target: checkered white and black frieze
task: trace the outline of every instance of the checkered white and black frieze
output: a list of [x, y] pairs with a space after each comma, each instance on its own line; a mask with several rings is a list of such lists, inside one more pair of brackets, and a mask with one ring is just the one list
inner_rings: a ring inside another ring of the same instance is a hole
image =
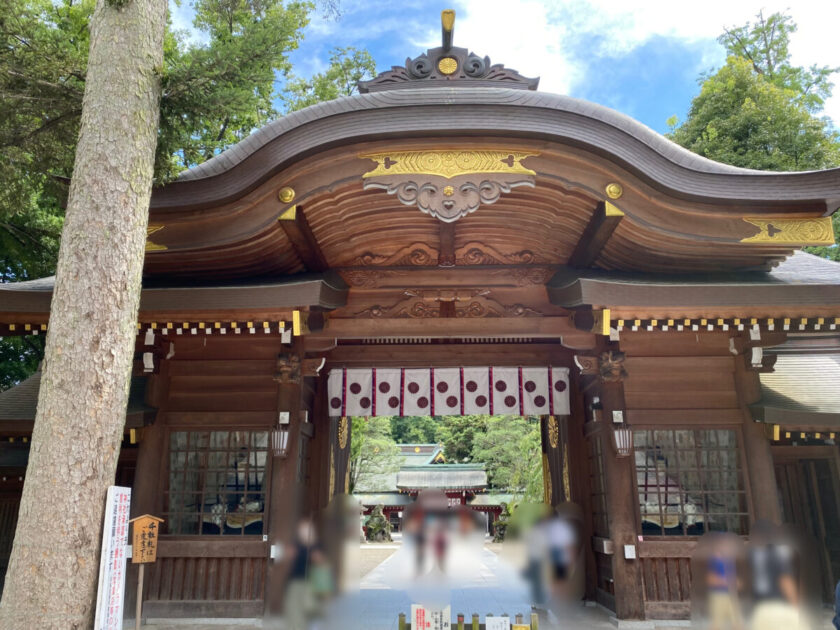
[[451, 368], [391, 368], [335, 369], [330, 372], [328, 388], [330, 416], [472, 415], [477, 414], [508, 415], [569, 415], [569, 369], [562, 367], [455, 367]]

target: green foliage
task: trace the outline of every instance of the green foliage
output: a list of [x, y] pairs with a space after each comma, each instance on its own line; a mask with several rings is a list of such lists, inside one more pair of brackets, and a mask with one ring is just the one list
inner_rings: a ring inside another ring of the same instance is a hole
[[467, 416], [444, 416], [438, 432], [438, 440], [444, 444], [444, 455], [449, 463], [460, 463], [472, 461], [474, 439], [477, 434], [486, 430], [489, 416], [481, 415], [469, 415]]
[[25, 336], [7, 337], [0, 340], [0, 392], [12, 387], [29, 376], [36, 371], [40, 362], [43, 358], [45, 335], [35, 336], [27, 335]]
[[718, 40], [725, 48], [729, 56], [747, 60], [755, 73], [779, 88], [790, 91], [791, 98], [796, 102], [803, 105], [809, 112], [817, 112], [821, 110], [826, 99], [830, 97], [833, 85], [830, 81], [831, 75], [840, 69], [827, 66], [812, 65], [809, 69], [790, 65], [789, 37], [798, 29], [791, 17], [782, 13], [775, 13], [766, 18], [760, 11], [755, 22], [725, 30]]
[[792, 90], [775, 85], [754, 71], [750, 60], [730, 56], [727, 64], [703, 82], [700, 94], [693, 101], [687, 120], [670, 134], [674, 141], [697, 153], [713, 160], [738, 166], [763, 170], [788, 171], [823, 169], [836, 165], [840, 160], [840, 147], [836, 133], [827, 129], [825, 123], [811, 114]]
[[[816, 116], [832, 91], [831, 76], [840, 69], [826, 66], [797, 67], [790, 64], [789, 37], [797, 28], [790, 16], [776, 12], [766, 18], [759, 12], [756, 22], [726, 30], [719, 40], [729, 55], [726, 64], [714, 73], [703, 77], [700, 94], [694, 98], [686, 120], [678, 126], [676, 116], [668, 120], [671, 139], [696, 153], [716, 161], [742, 167], [773, 171], [796, 171], [825, 169], [840, 165], [840, 136], [826, 121]], [[836, 260], [840, 259], [838, 247], [805, 248], [809, 252]], [[835, 235], [840, 241], [840, 223], [834, 216]]]
[[391, 426], [389, 417], [352, 417], [351, 422], [350, 467], [350, 482], [349, 493], [353, 492], [360, 478], [372, 474], [379, 475], [398, 471], [401, 460], [398, 446], [391, 436]]
[[440, 417], [424, 416], [391, 417], [391, 435], [397, 444], [432, 444], [438, 442], [438, 435], [440, 423]]
[[[280, 115], [273, 104], [281, 96], [275, 88], [279, 77], [289, 76], [288, 52], [297, 48], [314, 6], [312, 2], [272, 0], [192, 0], [199, 43], [191, 42], [185, 33], [168, 29], [165, 41], [165, 61], [161, 72], [162, 92], [160, 126], [155, 175], [158, 184], [174, 178], [181, 170], [206, 160]], [[89, 24], [96, 0], [8, 0], [0, 4], [0, 148], [0, 230], [9, 234], [13, 218], [43, 210], [61, 220], [72, 170], [84, 91], [89, 41]], [[339, 69], [347, 81], [372, 71], [373, 63], [367, 51], [344, 49], [334, 51], [328, 78], [316, 78], [312, 94], [306, 95], [306, 104], [338, 94], [322, 81], [338, 81]], [[341, 5], [335, 0], [322, 3], [325, 12], [337, 16]], [[340, 94], [353, 89], [343, 83]], [[304, 98], [303, 94], [295, 92], [295, 100]]]
[[[5, 0], [0, 3], [0, 215], [0, 282], [38, 278], [54, 273], [70, 177], [72, 173], [85, 85], [89, 41], [89, 24], [96, 0]], [[192, 0], [198, 42], [168, 26], [165, 40], [160, 123], [155, 172], [157, 184], [173, 179], [181, 170], [207, 160], [280, 115], [274, 104], [279, 99], [278, 80], [291, 72], [287, 54], [298, 46], [315, 5], [309, 1], [255, 0]], [[333, 55], [352, 74], [352, 59], [372, 69], [369, 53], [348, 48]], [[323, 14], [339, 18], [340, 0], [321, 0]], [[15, 353], [16, 345], [0, 338], [0, 353]], [[0, 380], [14, 373], [2, 371]]]
[[476, 433], [473, 438], [472, 458], [475, 462], [484, 462], [488, 476], [488, 482], [491, 488], [511, 492], [526, 501], [539, 502], [543, 500], [542, 460], [539, 422], [525, 417], [495, 416], [486, 416], [484, 430]]
[[169, 31], [165, 46], [165, 66], [162, 78], [161, 121], [156, 163], [157, 181], [168, 181], [182, 169], [206, 160], [240, 140], [279, 115], [272, 104], [277, 95], [274, 88], [277, 75], [287, 75], [291, 69], [287, 55], [298, 46], [314, 5], [309, 2], [290, 2], [285, 4], [279, 0], [193, 0], [192, 5], [195, 10], [194, 26], [209, 39], [206, 43], [188, 44], [183, 33]]
[[287, 111], [295, 111], [319, 102], [335, 99], [341, 96], [349, 96], [357, 92], [357, 81], [373, 78], [376, 74], [375, 62], [367, 50], [348, 47], [346, 48], [335, 48], [331, 51], [329, 67], [323, 72], [314, 75], [308, 80], [300, 78], [293, 78], [288, 81], [283, 98]]
[[8, 0], [0, 4], [0, 163], [0, 242], [4, 279], [21, 279], [41, 274], [44, 267], [51, 274], [57, 255], [57, 241], [74, 157], [83, 92], [89, 37], [88, 23], [94, 7], [94, 0], [53, 2], [49, 0]]

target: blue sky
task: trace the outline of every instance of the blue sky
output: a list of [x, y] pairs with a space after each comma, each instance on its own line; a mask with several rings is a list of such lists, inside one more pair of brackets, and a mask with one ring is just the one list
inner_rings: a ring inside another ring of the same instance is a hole
[[[337, 46], [367, 47], [381, 72], [440, 43], [440, 10], [450, 7], [456, 9], [455, 44], [528, 75], [541, 77], [540, 90], [571, 95], [612, 107], [663, 133], [668, 129], [666, 121], [672, 114], [684, 119], [691, 100], [698, 90], [697, 75], [724, 63], [724, 51], [715, 39], [725, 26], [742, 25], [762, 9], [767, 13], [786, 9], [800, 27], [790, 43], [794, 63], [840, 66], [840, 46], [836, 46], [836, 28], [840, 20], [840, 2], [798, 1], [705, 0], [699, 4], [657, 0], [464, 0], [446, 2], [343, 0], [340, 20], [326, 18], [316, 10], [300, 48], [290, 55], [296, 73], [305, 77], [326, 67], [331, 49]], [[175, 26], [186, 26], [190, 19], [189, 3], [184, 2], [174, 15]], [[825, 114], [840, 122], [840, 93], [827, 103]]]

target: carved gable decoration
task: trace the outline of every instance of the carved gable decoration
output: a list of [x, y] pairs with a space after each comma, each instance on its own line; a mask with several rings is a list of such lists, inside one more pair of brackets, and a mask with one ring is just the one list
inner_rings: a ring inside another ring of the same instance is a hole
[[413, 59], [407, 58], [404, 66], [394, 66], [371, 80], [358, 82], [359, 93], [364, 93], [403, 88], [438, 87], [504, 87], [518, 89], [536, 90], [539, 82], [539, 78], [529, 78], [501, 64], [492, 64], [489, 56], [481, 57], [465, 48], [453, 47], [446, 51], [442, 46], [430, 50]]
[[414, 59], [407, 58], [404, 67], [395, 66], [371, 80], [358, 82], [359, 93], [366, 93], [392, 89], [426, 87], [451, 87], [461, 85], [465, 87], [506, 87], [510, 88], [536, 90], [539, 82], [539, 78], [528, 78], [500, 64], [491, 65], [489, 57], [481, 57], [463, 48], [453, 47], [455, 11], [450, 9], [441, 13], [442, 45], [427, 51]]
[[446, 222], [453, 222], [478, 209], [481, 204], [494, 204], [502, 195], [519, 186], [534, 187], [536, 173], [521, 164], [522, 159], [538, 154], [503, 150], [399, 151], [359, 155], [377, 162], [377, 167], [363, 175], [365, 190], [373, 188], [385, 190], [389, 194], [394, 194], [401, 203], [409, 206], [416, 205], [421, 211]]

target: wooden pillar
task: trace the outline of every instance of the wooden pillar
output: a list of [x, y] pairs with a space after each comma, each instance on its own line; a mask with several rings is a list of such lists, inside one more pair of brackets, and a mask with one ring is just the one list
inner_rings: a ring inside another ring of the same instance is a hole
[[310, 483], [308, 502], [308, 512], [312, 515], [318, 515], [327, 505], [328, 501], [327, 492], [329, 448], [331, 441], [331, 420], [328, 414], [327, 396], [326, 392], [327, 382], [327, 374], [321, 374], [316, 380], [312, 419], [314, 431], [314, 435], [310, 442], [309, 471]]
[[333, 463], [335, 474], [335, 481], [332, 495], [349, 493], [350, 469], [351, 419], [346, 417], [334, 419], [335, 431], [335, 438], [333, 446]]
[[166, 433], [164, 425], [166, 412], [168, 408], [170, 361], [162, 361], [158, 373], [149, 377], [146, 392], [145, 402], [158, 410], [154, 422], [150, 425], [142, 429], [131, 501], [131, 518], [148, 513], [159, 517], [163, 507], [162, 481], [161, 476], [165, 470], [165, 464], [162, 460], [163, 455], [169, 452], [165, 443]]
[[571, 500], [579, 506], [583, 513], [583, 529], [581, 533], [586, 574], [585, 585], [585, 599], [595, 599], [597, 583], [597, 570], [592, 541], [593, 532], [589, 461], [589, 447], [584, 434], [586, 419], [585, 401], [582, 391], [579, 372], [573, 369], [570, 374], [570, 393], [571, 413], [567, 425], [567, 447]]
[[[165, 471], [165, 456], [168, 452], [164, 419], [168, 404], [169, 382], [169, 361], [161, 361], [159, 373], [149, 376], [147, 384], [145, 402], [158, 409], [154, 422], [142, 429], [138, 450], [134, 481], [132, 490], [130, 514], [131, 518], [146, 514], [160, 516], [163, 509], [163, 489], [165, 480], [161, 478]], [[127, 566], [124, 609], [126, 618], [130, 618], [136, 609], [136, 593], [139, 565], [128, 562]]]
[[[286, 458], [272, 456], [268, 532], [269, 543], [276, 549], [282, 549], [294, 541], [295, 532], [301, 513], [302, 498], [299, 492], [302, 466], [301, 457], [301, 415], [302, 399], [301, 376], [301, 344], [298, 338], [293, 346], [278, 356], [276, 379], [278, 386], [278, 417], [287, 414], [289, 422], [288, 449]], [[280, 614], [290, 563], [289, 555], [283, 552], [279, 560], [269, 560], [265, 584], [265, 615]]]
[[639, 559], [624, 559], [624, 545], [636, 546], [636, 505], [637, 495], [635, 469], [632, 457], [617, 458], [613, 444], [612, 421], [614, 411], [625, 411], [623, 384], [621, 380], [601, 383], [601, 399], [603, 407], [603, 445], [606, 498], [610, 535], [614, 550], [612, 557], [615, 596], [616, 616], [620, 619], [645, 619], [642, 569]]
[[556, 506], [566, 501], [568, 496], [563, 473], [566, 430], [567, 416], [541, 416], [541, 437], [543, 465], [544, 499], [546, 503], [552, 506]]
[[743, 419], [744, 456], [752, 501], [751, 523], [758, 519], [765, 519], [778, 524], [781, 523], [781, 508], [779, 504], [774, 464], [769, 440], [765, 432], [765, 425], [754, 420], [748, 406], [761, 398], [759, 372], [748, 367], [744, 355], [739, 354], [735, 358], [735, 383]]

